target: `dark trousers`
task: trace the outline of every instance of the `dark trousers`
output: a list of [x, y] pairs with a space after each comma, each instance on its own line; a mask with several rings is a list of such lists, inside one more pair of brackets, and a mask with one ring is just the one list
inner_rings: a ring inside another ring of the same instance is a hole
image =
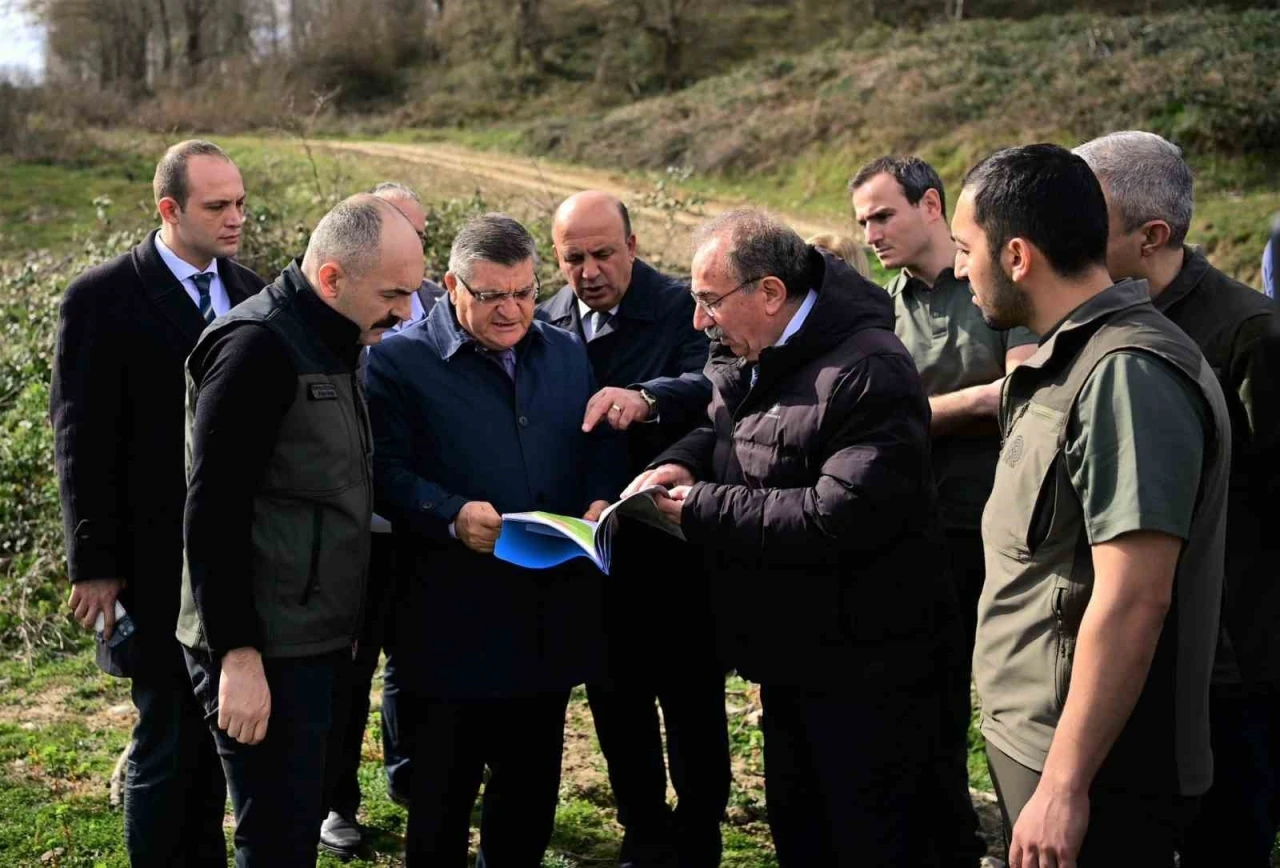
[[[1103, 780], [1096, 780], [1090, 790], [1088, 826], [1076, 864], [1082, 868], [1101, 866], [1131, 868], [1172, 868], [1175, 839], [1186, 810], [1184, 801], [1166, 787], [1162, 789], [1152, 780], [1116, 781], [1114, 786]], [[1039, 773], [1020, 764], [987, 741], [986, 746], [989, 768], [1002, 813], [1007, 845], [1021, 811], [1033, 794], [1040, 779]], [[1214, 865], [1235, 864], [1219, 861]]]
[[930, 829], [935, 819], [932, 771], [937, 749], [940, 693], [935, 684], [868, 692], [848, 691], [822, 692], [763, 684], [762, 691], [766, 799], [770, 826], [781, 868], [880, 866], [909, 866], [927, 868], [938, 864]]
[[415, 704], [416, 695], [401, 684], [402, 679], [396, 666], [396, 657], [391, 655], [384, 668], [382, 695], [381, 730], [384, 768], [386, 774], [388, 791], [392, 799], [402, 804], [407, 804], [412, 792], [412, 761], [417, 722], [423, 713]]
[[242, 745], [217, 728], [220, 661], [198, 652], [186, 651], [187, 662], [195, 695], [205, 710], [207, 726], [213, 731], [235, 813], [235, 863], [238, 868], [292, 868], [315, 865], [324, 804], [325, 768], [335, 687], [351, 664], [350, 652], [346, 649], [319, 656], [300, 658], [266, 658], [263, 662], [271, 697], [271, 709], [266, 737], [259, 745]]
[[406, 839], [406, 868], [463, 868], [467, 865], [470, 819], [486, 765], [490, 772], [482, 803], [479, 868], [539, 868], [553, 830], [559, 788], [565, 714], [569, 695], [567, 691], [521, 698], [455, 701], [421, 697], [415, 703], [424, 713], [416, 722], [414, 765]]
[[954, 657], [948, 689], [942, 703], [941, 726], [941, 748], [935, 768], [935, 790], [940, 800], [934, 826], [937, 849], [943, 865], [949, 868], [976, 868], [986, 852], [986, 844], [979, 831], [979, 822], [970, 797], [968, 783], [969, 729], [971, 718], [971, 670], [977, 620], [977, 608], [985, 574], [985, 561], [980, 531], [947, 530], [946, 540], [951, 572], [958, 598], [963, 641], [960, 653]]
[[[381, 652], [385, 647], [391, 655], [391, 617], [398, 580], [391, 533], [373, 533], [371, 537], [370, 569], [365, 615], [355, 657], [348, 678], [341, 680], [335, 693], [333, 735], [327, 764], [326, 809], [353, 819], [362, 801], [358, 775], [370, 707], [370, 693]], [[398, 718], [405, 705], [396, 701], [397, 691], [392, 687], [390, 701], [385, 687], [382, 714], [384, 762], [388, 770], [388, 786], [394, 796], [407, 796], [408, 788], [404, 781], [392, 780], [391, 767], [404, 765], [403, 774], [407, 776], [407, 761], [400, 755], [398, 734], [403, 724]]]
[[1269, 868], [1278, 825], [1280, 804], [1280, 686], [1213, 685], [1210, 694], [1211, 739], [1214, 762], [1214, 784], [1199, 802], [1199, 810], [1179, 848], [1182, 868], [1204, 868], [1229, 865], [1241, 868]]
[[[620, 823], [625, 827], [624, 860], [627, 847], [657, 848], [675, 854], [681, 868], [719, 865], [721, 852], [720, 822], [728, 802], [731, 779], [723, 675], [708, 672], [702, 679], [669, 678], [657, 686], [638, 679], [617, 679], [588, 685], [588, 697], [601, 749], [606, 759]], [[670, 776], [679, 801], [673, 813], [666, 802], [667, 775], [656, 704], [660, 702], [666, 731]]]
[[[124, 803], [124, 834], [131, 865], [135, 868], [197, 868], [226, 865], [226, 843], [222, 827], [226, 801], [226, 785], [223, 771], [201, 708], [182, 672], [176, 668], [168, 674], [139, 675], [132, 678], [131, 695], [139, 716], [134, 731], [125, 770]], [[175, 643], [174, 656], [181, 654]]]

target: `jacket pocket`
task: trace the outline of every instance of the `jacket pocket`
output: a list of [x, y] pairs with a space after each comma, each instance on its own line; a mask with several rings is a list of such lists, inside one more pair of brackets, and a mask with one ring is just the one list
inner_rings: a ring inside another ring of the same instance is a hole
[[306, 606], [319, 583], [322, 544], [323, 514], [322, 507], [315, 503], [312, 507], [312, 544], [308, 576], [308, 580], [300, 600], [300, 605]]
[[1066, 626], [1065, 599], [1067, 591], [1066, 587], [1058, 587], [1053, 589], [1052, 605], [1055, 627], [1054, 693], [1055, 708], [1060, 713], [1065, 705], [1071, 676], [1072, 642]]

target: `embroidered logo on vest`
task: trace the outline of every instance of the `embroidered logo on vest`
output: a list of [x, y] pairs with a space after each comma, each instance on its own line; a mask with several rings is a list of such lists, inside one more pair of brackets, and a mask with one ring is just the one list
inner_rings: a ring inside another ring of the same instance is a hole
[[1013, 467], [1018, 463], [1023, 456], [1024, 452], [1024, 443], [1022, 435], [1018, 435], [1009, 445], [1005, 452], [1003, 459], [1008, 466]]

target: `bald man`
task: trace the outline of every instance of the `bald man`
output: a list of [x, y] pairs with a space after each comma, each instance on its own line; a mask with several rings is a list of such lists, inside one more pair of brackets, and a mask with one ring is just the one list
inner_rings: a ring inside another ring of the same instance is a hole
[[[715, 654], [705, 585], [698, 571], [690, 573], [674, 565], [690, 562], [679, 542], [647, 528], [628, 525], [615, 541], [614, 573], [607, 588], [606, 619], [610, 649], [608, 677], [588, 685], [588, 695], [625, 835], [619, 864], [633, 868], [718, 866], [721, 848], [719, 822], [727, 803], [730, 777], [723, 691], [724, 670]], [[707, 362], [709, 341], [692, 326], [694, 306], [686, 282], [661, 274], [636, 256], [636, 239], [625, 204], [607, 193], [586, 190], [565, 200], [555, 214], [553, 237], [558, 263], [568, 284], [538, 308], [536, 317], [582, 337], [600, 390], [589, 402], [582, 425], [587, 431], [603, 424], [626, 432], [632, 474], [640, 472], [656, 455], [699, 424], [705, 424], [711, 386], [701, 371]], [[673, 812], [666, 802], [667, 780], [656, 704], [661, 703], [668, 738], [667, 751], [678, 802]]]
[[341, 202], [318, 223], [301, 264], [291, 263], [272, 285], [210, 324], [187, 360], [188, 491], [185, 518], [185, 565], [177, 630], [195, 693], [217, 744], [235, 812], [236, 867], [315, 865], [323, 798], [325, 757], [333, 720], [334, 691], [349, 674], [364, 599], [372, 501], [372, 443], [365, 400], [355, 378], [360, 351], [409, 314], [410, 299], [423, 280], [422, 244], [403, 214], [381, 199], [364, 193]]

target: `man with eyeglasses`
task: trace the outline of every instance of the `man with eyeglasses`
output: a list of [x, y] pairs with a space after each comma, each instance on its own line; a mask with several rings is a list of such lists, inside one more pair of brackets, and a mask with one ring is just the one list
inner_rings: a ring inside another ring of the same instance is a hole
[[538, 572], [497, 560], [492, 556], [504, 513], [537, 510], [594, 518], [616, 497], [625, 473], [624, 444], [609, 430], [583, 433], [581, 421], [596, 384], [577, 337], [533, 319], [537, 291], [535, 243], [523, 225], [503, 214], [485, 214], [466, 223], [454, 240], [445, 284], [448, 294], [422, 324], [374, 349], [368, 367], [368, 388], [375, 439], [376, 509], [396, 526], [397, 555], [407, 578], [397, 606], [393, 659], [403, 691], [412, 692], [416, 723], [406, 846], [406, 865], [451, 868], [467, 865], [469, 819], [485, 767], [491, 771], [483, 799], [479, 865], [539, 865], [551, 836], [558, 793], [565, 714], [570, 688], [600, 674], [603, 653], [602, 576], [584, 559]]
[[[614, 542], [614, 569], [606, 586], [606, 619], [609, 650], [606, 676], [587, 685], [587, 693], [624, 833], [619, 861], [621, 868], [699, 868], [720, 865], [721, 846], [720, 821], [728, 801], [731, 777], [724, 699], [724, 670], [715, 653], [706, 582], [700, 571], [676, 568], [653, 570], [653, 563], [678, 564], [687, 560], [687, 547], [670, 536], [640, 525], [629, 525]], [[538, 308], [536, 317], [581, 335], [600, 389], [588, 404], [582, 425], [589, 430], [601, 425], [625, 432], [632, 475], [695, 426], [704, 422], [712, 388], [703, 373], [710, 342], [692, 323], [693, 306], [686, 282], [662, 274], [636, 256], [636, 240], [626, 206], [612, 194], [585, 190], [566, 199], [556, 211], [552, 232], [558, 263], [568, 284]], [[678, 806], [668, 807], [660, 703]]]
[[658, 484], [672, 487], [659, 506], [704, 553], [718, 635], [727, 662], [761, 685], [768, 814], [781, 868], [870, 865], [937, 866], [929, 825], [934, 819], [929, 775], [938, 749], [938, 722], [948, 663], [960, 640], [953, 592], [946, 575], [929, 460], [929, 405], [911, 357], [894, 333], [890, 297], [832, 254], [807, 245], [790, 229], [760, 211], [735, 211], [715, 219], [698, 234], [692, 266], [695, 327], [706, 330], [737, 358], [714, 357], [707, 370], [713, 386], [708, 425], [690, 433], [657, 459], [629, 488]]

